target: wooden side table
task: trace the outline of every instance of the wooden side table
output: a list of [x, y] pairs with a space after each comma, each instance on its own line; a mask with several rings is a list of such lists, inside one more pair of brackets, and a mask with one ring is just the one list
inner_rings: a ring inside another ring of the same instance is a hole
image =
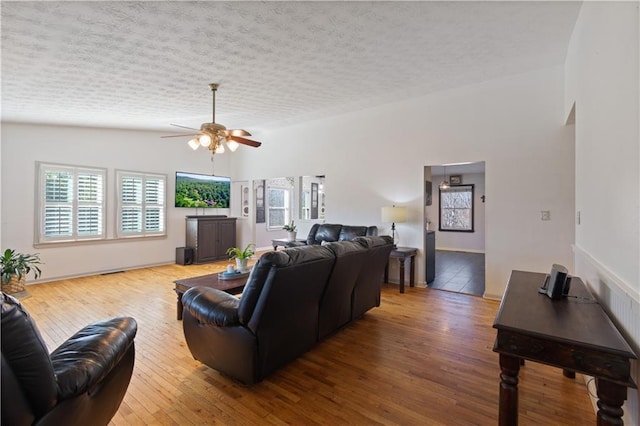
[[[397, 258], [399, 265], [399, 289], [400, 293], [404, 293], [405, 269], [405, 262], [408, 257], [410, 260], [410, 287], [414, 287], [415, 281], [415, 257], [418, 251], [416, 248], [406, 247], [396, 247], [391, 252], [389, 258]], [[384, 275], [384, 283], [388, 282], [389, 266], [389, 262], [386, 263]]]

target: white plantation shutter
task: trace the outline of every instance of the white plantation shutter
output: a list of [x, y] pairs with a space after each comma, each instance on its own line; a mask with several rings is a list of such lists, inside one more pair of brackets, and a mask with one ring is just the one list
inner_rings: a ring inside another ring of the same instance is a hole
[[164, 232], [165, 183], [163, 179], [157, 178], [147, 178], [145, 186], [145, 202], [146, 206], [145, 217], [145, 230], [148, 232]]
[[142, 230], [142, 193], [143, 181], [141, 177], [126, 176], [122, 176], [120, 180], [120, 199], [122, 206], [120, 210], [120, 231], [125, 234], [139, 234]]
[[166, 207], [165, 200], [166, 175], [152, 175], [134, 172], [116, 171], [118, 186], [118, 237], [165, 235], [165, 227]]
[[78, 175], [78, 209], [77, 232], [79, 236], [97, 235], [102, 233], [103, 225], [103, 210], [102, 206], [104, 197], [103, 184], [104, 180], [102, 176], [81, 171]]
[[105, 229], [103, 220], [105, 191], [104, 184], [106, 173], [105, 169], [94, 169], [82, 167], [38, 163], [39, 185], [38, 184], [39, 211], [37, 215], [39, 224], [36, 238], [39, 243], [82, 240], [87, 239], [101, 239], [105, 237]]

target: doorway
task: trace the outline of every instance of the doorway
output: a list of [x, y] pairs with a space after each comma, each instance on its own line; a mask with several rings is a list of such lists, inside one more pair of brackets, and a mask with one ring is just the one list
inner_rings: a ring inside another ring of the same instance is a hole
[[[479, 296], [483, 296], [485, 291], [485, 162], [474, 162], [425, 166], [424, 175], [425, 179], [425, 202], [424, 215], [426, 232], [425, 237], [426, 268], [427, 286], [435, 289]], [[427, 244], [429, 233], [435, 235], [435, 243]]]

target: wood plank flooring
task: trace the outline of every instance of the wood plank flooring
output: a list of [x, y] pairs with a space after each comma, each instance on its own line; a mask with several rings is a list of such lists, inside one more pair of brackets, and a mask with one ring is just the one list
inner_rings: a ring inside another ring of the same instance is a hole
[[[406, 294], [399, 294], [396, 285], [384, 286], [381, 305], [262, 382], [251, 387], [241, 385], [194, 360], [185, 344], [181, 321], [176, 321], [176, 296], [173, 290], [173, 280], [222, 271], [228, 262], [214, 264], [182, 266], [171, 265], [27, 286], [30, 297], [21, 301], [35, 319], [51, 351], [87, 323], [114, 316], [125, 315], [135, 317], [139, 326], [136, 342], [136, 362], [131, 384], [112, 425], [328, 425], [493, 425], [497, 424], [499, 376], [498, 357], [492, 350], [495, 333], [491, 326], [499, 303], [477, 297], [422, 288], [406, 288]], [[565, 378], [560, 370], [528, 362], [520, 374], [520, 425], [574, 425], [595, 424], [596, 420], [582, 376], [572, 380]]]

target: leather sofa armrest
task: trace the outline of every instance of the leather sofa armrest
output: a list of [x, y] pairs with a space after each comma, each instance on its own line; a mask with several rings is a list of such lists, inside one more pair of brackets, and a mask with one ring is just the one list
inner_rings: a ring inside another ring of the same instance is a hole
[[186, 291], [182, 298], [184, 309], [202, 324], [213, 324], [220, 327], [235, 326], [240, 325], [238, 310], [240, 299], [223, 291], [207, 287], [195, 287]]
[[303, 246], [307, 245], [307, 242], [299, 241], [293, 241], [286, 243], [286, 245], [287, 248]]
[[131, 317], [119, 317], [91, 324], [82, 329], [57, 348], [50, 356], [57, 382], [59, 399], [64, 400], [77, 396], [92, 389], [106, 377], [125, 355], [133, 343], [137, 330], [137, 322]]

